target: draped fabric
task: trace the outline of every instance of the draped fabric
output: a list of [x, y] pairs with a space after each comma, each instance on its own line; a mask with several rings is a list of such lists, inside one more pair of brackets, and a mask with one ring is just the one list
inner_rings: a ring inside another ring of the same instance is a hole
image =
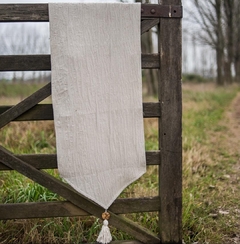
[[140, 28], [140, 4], [106, 3], [49, 3], [52, 82], [52, 98], [56, 136], [58, 168], [61, 176], [78, 192], [107, 209], [122, 191], [126, 187], [145, 173], [146, 169], [143, 122], [141, 69]]

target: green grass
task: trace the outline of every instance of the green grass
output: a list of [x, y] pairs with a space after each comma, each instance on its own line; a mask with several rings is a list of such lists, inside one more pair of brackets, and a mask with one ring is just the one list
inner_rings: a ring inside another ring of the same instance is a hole
[[25, 97], [30, 94], [34, 92], [43, 86], [45, 84], [22, 84], [21, 82], [11, 83], [8, 81], [1, 81], [0, 79], [0, 97], [14, 97], [12, 98], [19, 97]]
[[[56, 218], [27, 220], [7, 221], [0, 221], [0, 244], [3, 240], [8, 243], [68, 243], [78, 243], [95, 241], [100, 231], [102, 224], [96, 217], [77, 217], [75, 218]], [[32, 122], [13, 122], [6, 126], [1, 131], [1, 140], [0, 144], [16, 154], [47, 153], [56, 153], [55, 137], [53, 123], [48, 121]], [[14, 171], [0, 172], [1, 183], [0, 194], [0, 203], [6, 203], [37, 202], [64, 200], [54, 193]], [[158, 191], [157, 186], [157, 167], [149, 167], [147, 177], [142, 178], [131, 185], [122, 193], [120, 197], [153, 196], [157, 195]], [[8, 85], [0, 83], [0, 87], [4, 90], [7, 85], [6, 91], [2, 92], [3, 97], [2, 104], [6, 104], [10, 100], [9, 104], [14, 104], [23, 98], [35, 91], [39, 86], [21, 85]], [[129, 214], [128, 217], [157, 232], [158, 226], [158, 213], [143, 213], [139, 214]], [[149, 136], [151, 139], [147, 140], [146, 147], [149, 150], [157, 149], [155, 142], [157, 138], [156, 129], [150, 128]], [[129, 235], [111, 227], [111, 233], [114, 239], [132, 239]], [[49, 173], [59, 178], [56, 170], [48, 170]], [[152, 142], [148, 145], [151, 140]]]
[[184, 239], [186, 244], [195, 242], [202, 243], [223, 243], [224, 236], [231, 236], [237, 232], [237, 225], [233, 225], [234, 219], [231, 215], [219, 215], [219, 209], [227, 209], [236, 208], [240, 206], [237, 202], [239, 195], [234, 195], [226, 189], [228, 184], [223, 175], [230, 175], [232, 171], [232, 165], [237, 162], [239, 155], [235, 154], [230, 154], [221, 142], [224, 141], [224, 136], [228, 133], [226, 125], [222, 125], [221, 121], [227, 108], [239, 89], [230, 88], [228, 89], [218, 89], [206, 92], [198, 91], [187, 91], [183, 93], [184, 100], [184, 104], [192, 104], [183, 112], [183, 146], [184, 150], [183, 181], [183, 223]]
[[[224, 113], [239, 89], [233, 88], [224, 89], [220, 88], [212, 89], [198, 89], [194, 86], [183, 90], [183, 216], [183, 234], [185, 243], [189, 244], [194, 242], [219, 244], [227, 236], [235, 235], [236, 231], [233, 215], [218, 215], [220, 209], [231, 211], [235, 208], [240, 208], [238, 201], [240, 194], [233, 195], [226, 175], [232, 174], [232, 166], [235, 165], [240, 155], [233, 153], [222, 143], [225, 139], [228, 128], [226, 124], [221, 122], [224, 117]], [[58, 218], [0, 221], [0, 243], [81, 243], [95, 241], [101, 227], [100, 221], [93, 217], [77, 217], [75, 218]], [[14, 122], [4, 127], [1, 131], [1, 145], [17, 154], [28, 153], [55, 153], [55, 136], [52, 122]], [[63, 200], [60, 197], [14, 171], [8, 172], [0, 172], [0, 202], [5, 203], [32, 202]], [[127, 188], [119, 197], [133, 197], [154, 196], [158, 195], [158, 166], [150, 166], [146, 174]], [[158, 123], [156, 119], [145, 119], [146, 150], [158, 150]], [[126, 215], [131, 219], [150, 229], [157, 234], [158, 230], [158, 213], [139, 213]], [[8, 88], [3, 92], [5, 84], [0, 84], [0, 90], [6, 103], [6, 96], [14, 100], [15, 96], [26, 96], [37, 87], [29, 87], [24, 90], [24, 86]], [[128, 235], [111, 227], [111, 231], [114, 239], [132, 239]], [[57, 170], [48, 170], [49, 173], [59, 178]]]
[[[1, 172], [1, 194], [0, 199], [1, 203], [10, 203], [33, 202], [41, 202], [61, 200], [61, 197], [58, 197], [57, 194], [53, 193], [44, 187], [40, 185], [25, 177], [17, 172], [13, 171], [4, 171], [6, 172]], [[54, 177], [59, 178], [58, 172], [57, 174], [55, 170], [47, 170], [50, 174], [56, 176]]]

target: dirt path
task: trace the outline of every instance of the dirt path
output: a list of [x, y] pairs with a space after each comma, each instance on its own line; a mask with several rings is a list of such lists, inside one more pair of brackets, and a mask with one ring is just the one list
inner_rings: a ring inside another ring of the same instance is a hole
[[230, 187], [233, 193], [239, 200], [236, 204], [235, 207], [231, 207], [229, 213], [234, 221], [236, 229], [238, 229], [237, 233], [235, 233], [230, 237], [227, 238], [227, 244], [240, 244], [240, 94], [239, 92], [233, 101], [230, 106], [225, 115], [226, 121], [227, 130], [228, 132], [225, 138], [224, 143], [227, 148], [229, 153], [233, 156], [236, 161], [232, 169], [232, 173], [230, 175], [228, 184], [226, 187]]
[[[227, 126], [229, 130], [231, 136], [229, 136], [229, 142], [231, 145], [232, 150], [233, 150], [236, 152], [240, 153], [240, 93], [238, 93], [238, 94], [235, 98], [231, 104], [229, 109], [226, 113], [226, 118], [228, 123]], [[240, 165], [240, 162], [239, 163]]]

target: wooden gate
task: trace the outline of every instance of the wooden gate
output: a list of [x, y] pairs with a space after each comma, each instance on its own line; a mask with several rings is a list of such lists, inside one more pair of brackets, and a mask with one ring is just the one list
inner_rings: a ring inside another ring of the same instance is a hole
[[[109, 209], [111, 216], [111, 224], [135, 237], [136, 241], [132, 241], [128, 243], [175, 243], [182, 243], [181, 217], [182, 211], [182, 168], [181, 107], [181, 22], [182, 13], [181, 0], [162, 0], [162, 5], [152, 4], [142, 4], [141, 13], [142, 17], [141, 32], [143, 34], [154, 26], [158, 25], [160, 31], [158, 40], [159, 46], [159, 53], [153, 54], [142, 54], [142, 69], [159, 69], [159, 103], [143, 103], [144, 118], [159, 118], [159, 151], [146, 151], [147, 165], [159, 165], [159, 196], [151, 198], [131, 199], [117, 199]], [[104, 210], [75, 191], [71, 187], [43, 171], [41, 169], [57, 168], [57, 160], [55, 154], [16, 155], [0, 146], [0, 170], [15, 170], [68, 200], [63, 202], [28, 203], [14, 204], [0, 204], [0, 219], [5, 220], [10, 219], [43, 218], [47, 217], [93, 215], [100, 218]], [[16, 105], [12, 106], [0, 106], [0, 129], [12, 121], [53, 120], [52, 104], [37, 104], [51, 95], [51, 84], [49, 83]], [[41, 22], [48, 21], [48, 4], [1, 4], [0, 9], [0, 22]], [[51, 70], [50, 55], [1, 55], [0, 60], [0, 71], [30, 71]], [[150, 231], [124, 217], [118, 215], [135, 212], [149, 212], [152, 211], [159, 211], [159, 236], [155, 235]]]

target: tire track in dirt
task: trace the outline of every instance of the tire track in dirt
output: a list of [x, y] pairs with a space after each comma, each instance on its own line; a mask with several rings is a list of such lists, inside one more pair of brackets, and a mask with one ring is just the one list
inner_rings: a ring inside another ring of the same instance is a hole
[[[232, 153], [238, 153], [240, 156], [240, 91], [232, 102], [228, 110], [226, 111], [227, 127], [230, 133], [227, 138], [230, 144], [230, 146], [229, 144]], [[240, 167], [240, 159], [239, 159], [237, 167]]]

